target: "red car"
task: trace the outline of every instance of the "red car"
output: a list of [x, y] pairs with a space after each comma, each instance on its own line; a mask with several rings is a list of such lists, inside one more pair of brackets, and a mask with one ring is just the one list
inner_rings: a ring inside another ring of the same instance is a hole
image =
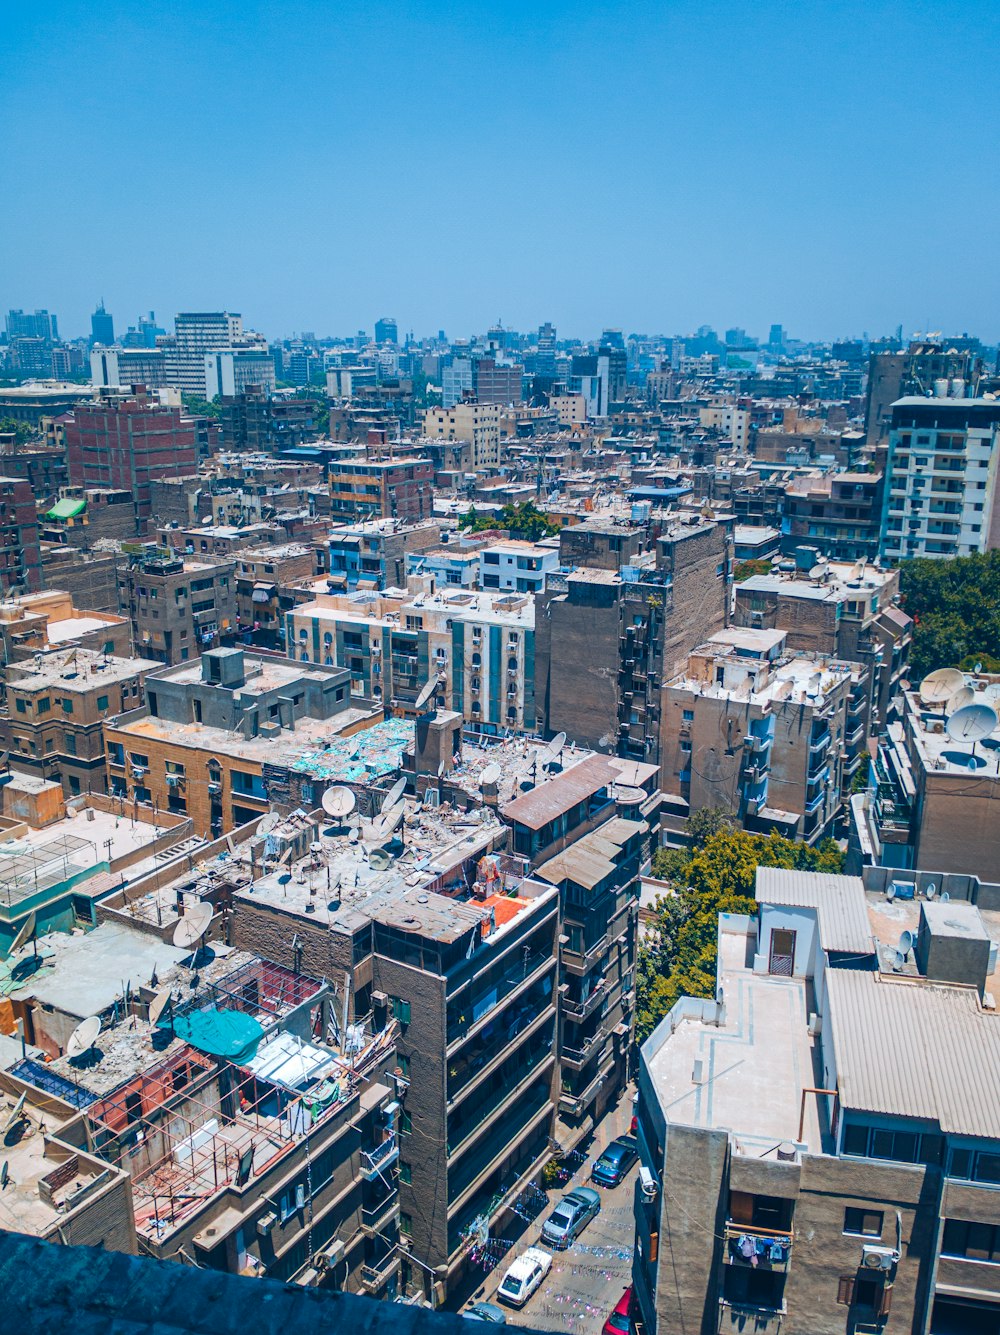
[[602, 1335], [630, 1335], [634, 1328], [631, 1317], [633, 1294], [632, 1286], [628, 1286], [617, 1304], [604, 1323]]

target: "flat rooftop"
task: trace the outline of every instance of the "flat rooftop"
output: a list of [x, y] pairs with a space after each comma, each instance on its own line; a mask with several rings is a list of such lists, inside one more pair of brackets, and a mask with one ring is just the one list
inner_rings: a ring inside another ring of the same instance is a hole
[[[105, 656], [97, 651], [78, 649], [56, 655], [43, 656], [40, 660], [11, 664], [7, 670], [8, 683], [11, 687], [34, 691], [49, 688], [65, 694], [81, 694], [125, 681], [129, 681], [142, 674], [147, 674], [163, 667], [158, 662], [137, 657], [126, 658]], [[67, 622], [58, 622], [57, 627], [65, 626]]]
[[[750, 945], [745, 930], [721, 931], [719, 973], [724, 999], [724, 1021], [720, 1026], [695, 1017], [683, 1019], [644, 1058], [668, 1123], [729, 1132], [736, 1151], [760, 1158], [786, 1141], [818, 1154], [825, 1148], [814, 1097], [807, 1098], [802, 1142], [798, 1139], [802, 1091], [817, 1085], [814, 1062], [817, 1048], [807, 1029], [810, 1007], [805, 979], [781, 979], [755, 974], [747, 962]], [[662, 1026], [646, 1041], [649, 1048], [660, 1037]], [[697, 1008], [715, 1004], [695, 1002]]]
[[964, 722], [948, 723], [957, 711], [949, 707], [952, 701], [928, 705], [922, 704], [918, 691], [905, 691], [905, 734], [908, 757], [916, 753], [925, 770], [934, 775], [948, 774], [994, 780], [1000, 779], [1000, 724], [989, 730], [990, 711], [1000, 717], [1000, 677], [964, 673], [964, 686], [955, 689], [962, 692], [962, 702], [956, 702], [960, 708], [968, 696], [966, 707], [985, 706]]

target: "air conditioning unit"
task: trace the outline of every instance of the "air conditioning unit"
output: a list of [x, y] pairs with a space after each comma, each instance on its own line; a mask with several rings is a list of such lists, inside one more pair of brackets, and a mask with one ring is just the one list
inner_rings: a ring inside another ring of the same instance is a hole
[[388, 1005], [388, 995], [381, 991], [373, 991], [371, 995], [371, 1001], [373, 1006], [380, 1007], [384, 1007]]
[[889, 1271], [899, 1262], [899, 1252], [891, 1248], [874, 1245], [864, 1245], [862, 1252], [862, 1267], [870, 1270]]
[[258, 1219], [256, 1226], [256, 1230], [259, 1236], [264, 1237], [269, 1236], [273, 1229], [277, 1223], [277, 1216], [275, 1212], [270, 1211]]
[[755, 798], [752, 798], [747, 800], [746, 809], [747, 816], [755, 816], [758, 814], [759, 806], [759, 799]]
[[639, 1185], [641, 1193], [645, 1199], [650, 1200], [656, 1197], [658, 1188], [656, 1180], [651, 1170], [645, 1166], [641, 1166], [639, 1170]]
[[345, 1243], [338, 1239], [332, 1242], [325, 1248], [316, 1253], [316, 1259], [321, 1265], [328, 1266], [332, 1266], [342, 1259], [345, 1253]]

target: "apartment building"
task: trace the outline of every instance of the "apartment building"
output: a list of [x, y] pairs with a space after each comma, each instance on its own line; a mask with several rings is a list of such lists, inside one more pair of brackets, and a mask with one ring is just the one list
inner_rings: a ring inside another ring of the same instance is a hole
[[484, 545], [479, 551], [479, 585], [483, 590], [495, 589], [534, 594], [544, 591], [547, 574], [560, 568], [560, 553], [558, 543], [547, 542], [537, 543], [508, 539]]
[[329, 466], [331, 498], [331, 514], [334, 521], [348, 522], [378, 518], [395, 519], [416, 523], [433, 517], [433, 466], [430, 460], [412, 455], [385, 459], [353, 458], [331, 460]]
[[379, 717], [365, 707], [352, 708], [348, 673], [317, 664], [305, 669], [287, 659], [235, 648], [206, 651], [196, 661], [162, 669], [147, 680], [145, 706], [107, 720], [105, 734], [111, 791], [131, 801], [191, 816], [197, 835], [214, 838], [267, 812], [272, 795], [287, 781], [286, 769], [335, 739], [367, 726]]
[[168, 377], [168, 354], [164, 348], [147, 348], [101, 347], [90, 350], [91, 383], [96, 388], [119, 388], [130, 389], [141, 384], [151, 390], [163, 389], [173, 382]]
[[710, 632], [728, 625], [732, 558], [732, 522], [707, 521], [695, 516], [691, 522], [663, 523], [654, 541], [641, 528], [600, 520], [567, 528], [560, 535], [560, 564], [570, 572], [549, 574], [545, 592], [534, 599], [537, 642], [536, 688], [541, 726], [549, 733], [564, 732], [573, 740], [598, 750], [613, 749], [638, 761], [660, 762], [662, 690], [664, 680], [682, 667], [688, 653]]
[[0, 591], [4, 594], [11, 592], [24, 593], [37, 591], [42, 585], [41, 571], [42, 563], [37, 512], [31, 485], [22, 478], [11, 476], [0, 476]]
[[144, 547], [129, 553], [128, 563], [119, 568], [120, 604], [131, 618], [137, 650], [165, 665], [196, 660], [201, 652], [235, 633], [237, 617], [235, 560], [189, 559], [165, 547]]
[[719, 632], [690, 655], [685, 671], [666, 682], [663, 701], [661, 786], [665, 794], [665, 826], [669, 839], [682, 840], [686, 816], [705, 807], [727, 809], [750, 830], [776, 832], [815, 843], [827, 835], [843, 808], [844, 790], [866, 750], [871, 675], [866, 665], [788, 651], [786, 632], [733, 629]]
[[424, 413], [423, 432], [425, 437], [469, 441], [472, 445], [471, 470], [478, 472], [498, 469], [501, 462], [500, 427], [501, 409], [499, 403], [481, 403], [456, 402], [451, 408], [428, 408]]
[[750, 425], [750, 412], [748, 408], [729, 403], [722, 403], [699, 407], [699, 419], [701, 426], [715, 430], [732, 443], [734, 447], [742, 453], [746, 453], [749, 445]]
[[152, 517], [150, 486], [152, 479], [196, 473], [198, 457], [194, 423], [182, 415], [181, 409], [158, 403], [139, 386], [133, 398], [109, 399], [77, 406], [65, 422], [65, 430], [70, 481], [74, 486], [131, 491], [140, 533]]
[[815, 545], [832, 561], [873, 560], [878, 552], [882, 506], [883, 474], [856, 472], [816, 474], [792, 479], [785, 487], [784, 513], [781, 521], [782, 551], [793, 553], [796, 547], [803, 544]]
[[237, 451], [249, 451], [272, 454], [281, 449], [300, 445], [316, 436], [314, 424], [315, 401], [310, 398], [271, 397], [261, 385], [248, 385], [240, 394], [222, 396], [220, 403], [220, 422], [222, 429], [222, 449]]
[[529, 733], [536, 732], [534, 605], [530, 596], [446, 589], [436, 592], [432, 580], [411, 576], [409, 595], [383, 594], [328, 595], [295, 608], [286, 615], [286, 642], [291, 658], [349, 669], [353, 694], [391, 705], [395, 711], [410, 712], [426, 681], [436, 679], [436, 706], [459, 713], [470, 728], [491, 736], [506, 730]]
[[105, 720], [125, 710], [137, 709], [143, 705], [143, 682], [146, 674], [158, 666], [153, 660], [130, 657], [118, 658], [88, 649], [76, 648], [46, 655], [35, 661], [8, 665], [6, 672], [7, 716], [0, 721], [0, 729], [13, 771], [62, 784], [66, 796], [108, 792], [103, 726]]
[[84, 649], [122, 658], [129, 656], [132, 650], [132, 635], [130, 621], [122, 616], [82, 609], [74, 605], [73, 597], [66, 591], [54, 589], [0, 603], [0, 661], [6, 666], [54, 651]]
[[[900, 908], [858, 879], [760, 868], [754, 915], [720, 917], [717, 992], [713, 1000], [682, 998], [640, 1049], [638, 1131], [642, 1165], [635, 1195], [636, 1243], [632, 1278], [642, 1323], [652, 1334], [684, 1329], [826, 1335], [844, 1331], [913, 1332], [937, 1335], [994, 1332], [1000, 1322], [1000, 1289], [992, 1265], [1000, 1143], [993, 1052], [997, 1021], [992, 1002], [995, 918], [970, 902], [917, 899]], [[907, 923], [910, 938], [900, 947], [900, 923]]]
[[424, 553], [437, 546], [441, 538], [440, 522], [430, 520], [414, 523], [382, 518], [335, 526], [329, 533], [327, 569], [331, 588], [348, 590], [367, 589], [406, 588], [408, 555]]
[[393, 1077], [398, 1104], [392, 1153], [398, 1173], [401, 1286], [436, 1303], [459, 1299], [482, 1279], [468, 1254], [480, 1228], [502, 1227], [521, 1192], [550, 1157], [557, 1093], [556, 982], [559, 894], [555, 887], [524, 876], [524, 861], [491, 853], [506, 838], [503, 826], [487, 811], [470, 839], [467, 816], [424, 806], [407, 808], [405, 840], [388, 834], [373, 852], [346, 837], [323, 841], [321, 851], [295, 863], [289, 880], [272, 871], [234, 894], [233, 939], [243, 950], [269, 949], [285, 966], [338, 980], [340, 1011], [352, 1025], [369, 1016], [375, 1028], [395, 1020], [398, 1026]]
[[[954, 694], [943, 701], [915, 689], [904, 693], [901, 719], [881, 736], [873, 760], [869, 789], [851, 800], [850, 854], [855, 869], [869, 865], [946, 871], [993, 879], [996, 866], [996, 843], [1000, 830], [995, 814], [1000, 785], [996, 761], [1000, 745], [1000, 727], [984, 733], [1000, 708], [1000, 677], [954, 671]], [[949, 719], [964, 702], [983, 706], [973, 721], [976, 737], [963, 737], [963, 727], [949, 729]]]
[[880, 556], [891, 561], [921, 557], [963, 556], [992, 549], [1000, 543], [1000, 507], [997, 503], [1000, 419], [1000, 404], [992, 399], [906, 398], [893, 403], [887, 455], [879, 547]]
[[874, 445], [885, 441], [891, 429], [893, 405], [903, 396], [935, 396], [963, 398], [976, 378], [976, 359], [969, 351], [945, 347], [943, 343], [914, 342], [904, 351], [875, 351], [870, 354], [865, 409], [865, 427], [867, 443]]
[[167, 364], [167, 383], [178, 388], [183, 392], [206, 398], [206, 355], [243, 346], [250, 341], [243, 331], [242, 317], [238, 314], [223, 312], [185, 312], [175, 315], [175, 335], [159, 340], [166, 352]]
[[815, 653], [866, 664], [871, 672], [871, 711], [880, 721], [887, 721], [898, 709], [901, 684], [906, 675], [912, 641], [912, 620], [898, 608], [899, 572], [863, 562], [852, 564], [822, 561], [814, 547], [798, 548], [794, 560], [765, 575], [752, 577], [734, 586], [733, 625], [750, 629], [776, 629], [786, 632], [789, 651]]
[[242, 634], [251, 634], [255, 643], [275, 647], [281, 642], [284, 628], [284, 615], [280, 593], [281, 586], [311, 579], [316, 573], [316, 553], [312, 547], [298, 542], [261, 548], [244, 549], [235, 554], [236, 628]]

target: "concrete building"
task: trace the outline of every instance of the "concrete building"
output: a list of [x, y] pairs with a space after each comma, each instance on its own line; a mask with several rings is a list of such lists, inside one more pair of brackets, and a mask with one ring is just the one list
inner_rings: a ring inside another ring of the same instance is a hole
[[912, 641], [912, 620], [898, 608], [899, 571], [861, 563], [819, 562], [815, 548], [802, 548], [797, 555], [795, 569], [779, 568], [765, 575], [751, 577], [735, 586], [733, 620], [736, 627], [785, 631], [788, 651], [820, 654], [867, 665], [871, 674], [871, 714], [885, 723], [898, 708], [901, 682], [906, 675]]
[[315, 400], [305, 398], [274, 398], [261, 384], [250, 382], [239, 392], [223, 394], [220, 406], [220, 422], [222, 429], [222, 449], [229, 451], [273, 454], [282, 449], [297, 446], [316, 436], [314, 425]]
[[424, 684], [433, 677], [437, 681], [436, 704], [461, 715], [469, 727], [490, 736], [508, 730], [533, 734], [537, 728], [534, 606], [530, 595], [434, 589], [432, 581], [411, 577], [411, 593], [331, 595], [295, 608], [286, 617], [287, 653], [300, 661], [339, 666], [350, 670], [353, 693], [409, 713]]
[[702, 426], [716, 430], [733, 444], [739, 452], [746, 453], [749, 445], [750, 429], [750, 409], [729, 403], [699, 407], [699, 420]]
[[484, 357], [476, 360], [474, 364], [474, 387], [476, 398], [479, 404], [517, 405], [523, 401], [523, 389], [524, 367], [517, 363], [502, 362], [490, 357]]
[[129, 554], [129, 561], [119, 569], [120, 604], [131, 620], [137, 650], [163, 664], [174, 664], [197, 659], [202, 651], [235, 634], [236, 624], [235, 560], [231, 559], [190, 559], [165, 547], [144, 547]]
[[360, 457], [332, 460], [329, 465], [332, 516], [335, 521], [347, 522], [377, 518], [388, 518], [416, 522], [431, 518], [433, 513], [433, 466], [429, 459], [405, 454], [385, 459]]
[[470, 590], [479, 588], [479, 552], [454, 543], [450, 543], [446, 546], [424, 552], [406, 554], [406, 576], [417, 575], [432, 578], [437, 589], [458, 588]]
[[972, 723], [981, 732], [976, 740], [964, 740], [962, 727], [949, 731], [949, 702], [921, 697], [920, 690], [904, 692], [902, 716], [878, 741], [868, 790], [852, 799], [850, 851], [853, 866], [874, 865], [959, 873], [991, 880], [996, 872], [996, 843], [1000, 831], [995, 814], [1000, 785], [996, 759], [1000, 744], [1000, 728], [985, 732], [1000, 706], [1000, 677], [960, 673], [956, 670], [954, 679], [959, 698], [984, 707]]
[[12, 770], [62, 784], [66, 796], [107, 792], [103, 723], [110, 716], [142, 706], [144, 674], [158, 666], [154, 661], [134, 657], [119, 658], [85, 649], [73, 649], [68, 652], [44, 656], [38, 661], [9, 665], [6, 670], [7, 715], [0, 726], [4, 747], [9, 751]]
[[296, 762], [311, 749], [322, 749], [323, 743], [366, 726], [381, 715], [352, 706], [349, 674], [317, 663], [305, 669], [285, 658], [254, 655], [248, 650], [233, 648], [205, 652], [196, 662], [163, 669], [146, 682], [146, 706], [111, 718], [105, 725], [111, 791], [134, 802], [191, 816], [197, 834], [211, 838], [246, 823], [269, 810], [270, 775], [279, 768]]
[[273, 391], [275, 384], [275, 369], [273, 360], [266, 346], [261, 344], [253, 347], [234, 348], [206, 353], [204, 357], [205, 389], [204, 397], [210, 401], [217, 398], [240, 396], [253, 387], [260, 387], [266, 392]]
[[473, 395], [473, 363], [470, 357], [453, 357], [447, 365], [442, 368], [441, 375], [443, 408], [447, 411]]
[[499, 468], [501, 461], [500, 428], [501, 409], [497, 403], [458, 403], [446, 408], [429, 408], [424, 412], [423, 433], [426, 437], [469, 441], [473, 447], [471, 465], [473, 471], [486, 471]]
[[379, 518], [336, 526], [330, 530], [326, 568], [331, 591], [342, 590], [405, 588], [409, 559], [436, 547], [441, 537], [441, 524], [429, 519], [415, 524], [392, 518]]
[[240, 551], [235, 558], [236, 628], [239, 633], [252, 635], [253, 643], [275, 648], [283, 643], [284, 617], [280, 604], [279, 590], [281, 586], [310, 579], [315, 576], [315, 552], [311, 546], [296, 543]]
[[560, 563], [571, 572], [549, 574], [545, 592], [536, 597], [535, 618], [537, 637], [536, 684], [540, 723], [549, 734], [561, 731], [581, 744], [656, 764], [660, 758], [663, 682], [684, 665], [687, 655], [707, 632], [728, 625], [731, 582], [732, 525], [696, 518], [693, 523], [662, 524], [654, 541], [644, 526], [598, 519], [564, 529], [560, 534]]
[[940, 393], [962, 399], [974, 388], [976, 376], [975, 359], [970, 351], [952, 348], [938, 342], [914, 342], [904, 351], [875, 351], [870, 354], [865, 409], [865, 428], [867, 444], [875, 445], [886, 440], [891, 427], [892, 406], [900, 397], [913, 396], [925, 397]]
[[665, 827], [669, 839], [681, 842], [688, 814], [706, 807], [727, 809], [750, 830], [776, 832], [815, 843], [827, 835], [843, 807], [844, 789], [866, 748], [871, 676], [866, 665], [789, 652], [785, 632], [735, 629], [720, 632], [691, 654], [685, 671], [666, 682], [663, 698], [661, 784], [665, 797]]
[[547, 576], [560, 567], [559, 545], [548, 542], [537, 543], [508, 539], [489, 544], [479, 549], [479, 585], [483, 590], [496, 589], [521, 593], [542, 593]]
[[246, 341], [241, 315], [224, 312], [186, 312], [175, 315], [175, 331], [173, 337], [161, 341], [167, 352], [167, 383], [185, 392], [202, 397], [208, 397], [206, 390], [206, 355], [240, 347]]
[[878, 553], [892, 562], [917, 557], [963, 556], [1000, 546], [1000, 506], [997, 502], [1000, 456], [1000, 403], [991, 399], [905, 398], [892, 404]]
[[633, 1279], [641, 1322], [652, 1335], [684, 1329], [826, 1335], [846, 1331], [924, 1332], [933, 1335], [994, 1332], [1000, 1319], [1000, 1291], [990, 1263], [996, 1216], [994, 1170], [1000, 1148], [991, 1053], [998, 1036], [992, 1006], [998, 916], [968, 903], [914, 903], [911, 921], [916, 948], [897, 964], [900, 916], [880, 893], [867, 895], [860, 879], [759, 868], [754, 916], [720, 918], [716, 998], [681, 998], [640, 1051], [638, 1133], [642, 1166], [634, 1202], [636, 1233]]
[[0, 603], [0, 661], [5, 667], [50, 653], [83, 649], [121, 658], [128, 658], [132, 652], [132, 632], [129, 620], [123, 616], [77, 608], [70, 593], [64, 590], [51, 590]]
[[142, 532], [151, 517], [150, 484], [154, 478], [185, 476], [197, 470], [197, 452], [194, 425], [178, 408], [161, 405], [140, 389], [133, 398], [79, 405], [65, 423], [70, 482], [75, 486], [132, 491], [137, 524]]
[[103, 346], [92, 350], [90, 354], [91, 383], [97, 389], [118, 388], [129, 389], [140, 384], [153, 391], [165, 388], [169, 385], [167, 352], [162, 348], [139, 347], [127, 348]]
[[784, 513], [781, 523], [782, 549], [789, 553], [802, 544], [815, 544], [831, 561], [873, 560], [878, 551], [882, 504], [883, 474], [859, 473], [831, 473], [794, 478], [786, 485]]

